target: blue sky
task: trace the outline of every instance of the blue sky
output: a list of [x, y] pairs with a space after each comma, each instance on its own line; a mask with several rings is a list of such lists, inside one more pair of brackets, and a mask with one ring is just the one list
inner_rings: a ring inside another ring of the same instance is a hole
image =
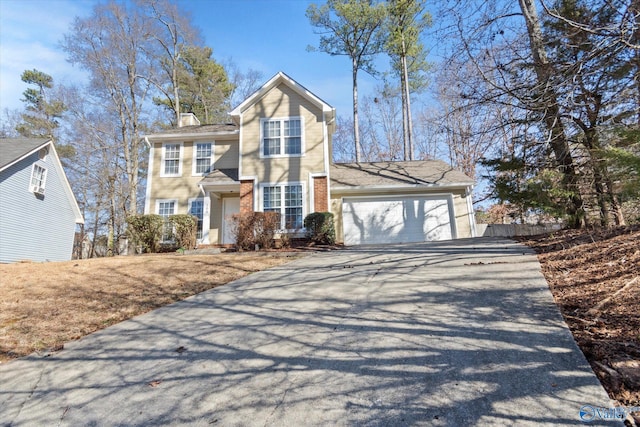
[[[351, 69], [349, 59], [343, 56], [332, 57], [322, 52], [307, 52], [307, 45], [317, 45], [319, 39], [305, 15], [306, 8], [312, 2], [306, 0], [182, 0], [177, 2], [180, 7], [192, 14], [194, 24], [202, 30], [206, 45], [213, 47], [213, 57], [220, 61], [233, 60], [242, 71], [252, 68], [263, 72], [265, 81], [279, 71], [283, 71], [336, 108], [341, 115], [349, 115], [351, 107]], [[23, 70], [35, 68], [51, 75], [56, 83], [69, 83], [85, 80], [85, 75], [66, 61], [66, 55], [59, 44], [75, 16], [87, 17], [96, 1], [91, 0], [0, 0], [0, 110], [22, 108], [22, 92], [28, 87], [19, 79]], [[359, 83], [361, 95], [370, 93], [379, 82], [360, 71]], [[388, 60], [381, 56], [378, 63], [385, 67]]]

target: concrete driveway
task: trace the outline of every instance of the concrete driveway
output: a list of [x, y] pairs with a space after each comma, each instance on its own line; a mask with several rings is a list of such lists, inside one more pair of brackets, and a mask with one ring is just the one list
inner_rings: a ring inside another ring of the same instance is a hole
[[436, 426], [581, 425], [579, 410], [585, 405], [608, 408], [612, 405], [572, 338], [551, 297], [535, 256], [526, 248], [507, 240], [478, 239], [413, 245], [370, 247], [313, 255], [243, 279], [117, 325], [65, 346], [64, 350], [45, 357], [35, 355], [0, 366], [0, 425], [83, 426], [117, 425], [288, 426], [311, 425], [431, 425]]

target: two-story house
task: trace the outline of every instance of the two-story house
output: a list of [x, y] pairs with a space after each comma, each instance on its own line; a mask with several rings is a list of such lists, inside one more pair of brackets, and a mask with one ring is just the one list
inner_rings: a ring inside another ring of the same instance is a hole
[[179, 213], [191, 213], [199, 218], [198, 239], [201, 244], [229, 244], [234, 242], [228, 218], [236, 212], [273, 211], [281, 213], [282, 232], [301, 232], [306, 214], [330, 210], [335, 215], [337, 240], [346, 244], [358, 244], [436, 240], [475, 236], [475, 228], [471, 201], [472, 179], [439, 161], [333, 164], [331, 157], [332, 136], [335, 129], [336, 110], [281, 71], [230, 112], [231, 123], [220, 125], [200, 124], [193, 114], [181, 114], [180, 127], [144, 137], [150, 149], [145, 212], [166, 216]]

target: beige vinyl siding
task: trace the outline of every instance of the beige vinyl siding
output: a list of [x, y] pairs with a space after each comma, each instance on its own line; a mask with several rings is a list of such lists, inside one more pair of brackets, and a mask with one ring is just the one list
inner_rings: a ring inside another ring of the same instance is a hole
[[211, 197], [210, 214], [210, 221], [209, 240], [210, 244], [219, 244], [221, 239], [222, 231], [222, 222], [223, 210], [222, 198]]
[[336, 238], [337, 242], [342, 243], [344, 242], [344, 234], [342, 218], [342, 197], [334, 197], [332, 194], [329, 205], [330, 212], [334, 214], [334, 225], [336, 234]]
[[[243, 113], [242, 134], [242, 176], [256, 176], [259, 182], [280, 182], [307, 181], [310, 173], [324, 173], [324, 128], [322, 110], [284, 84], [280, 84]], [[260, 118], [291, 118], [301, 117], [303, 121], [303, 143], [304, 151], [302, 156], [278, 157], [260, 157], [261, 133]]]
[[239, 162], [239, 144], [238, 140], [228, 141], [217, 141], [215, 143], [215, 158], [214, 167], [217, 169], [233, 169], [238, 168]]
[[[177, 177], [165, 177], [161, 176], [161, 172], [163, 165], [162, 159], [163, 143], [155, 143], [154, 148], [154, 153], [152, 177], [151, 205], [152, 209], [156, 199], [178, 199], [180, 204], [180, 213], [186, 211], [186, 199], [193, 198], [201, 196], [200, 190], [198, 184], [202, 179], [202, 175], [192, 175], [193, 165], [193, 155], [194, 145], [199, 142], [183, 142], [182, 159], [182, 175]], [[231, 168], [238, 168], [238, 140], [233, 141], [204, 141], [214, 143], [214, 167], [218, 169]]]
[[470, 222], [467, 201], [465, 196], [463, 198], [464, 192], [458, 192], [454, 193], [453, 200], [455, 212], [455, 216], [457, 231], [457, 238], [465, 238], [472, 237], [471, 227]]

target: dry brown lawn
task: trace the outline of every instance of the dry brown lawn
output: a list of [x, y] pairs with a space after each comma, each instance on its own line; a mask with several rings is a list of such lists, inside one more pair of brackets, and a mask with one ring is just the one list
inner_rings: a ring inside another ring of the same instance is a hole
[[64, 262], [0, 264], [0, 363], [38, 351], [51, 351], [62, 348], [65, 342], [76, 339], [113, 324], [261, 270], [290, 261], [292, 257], [282, 253], [224, 253], [215, 255], [180, 255], [174, 254], [105, 258]]

